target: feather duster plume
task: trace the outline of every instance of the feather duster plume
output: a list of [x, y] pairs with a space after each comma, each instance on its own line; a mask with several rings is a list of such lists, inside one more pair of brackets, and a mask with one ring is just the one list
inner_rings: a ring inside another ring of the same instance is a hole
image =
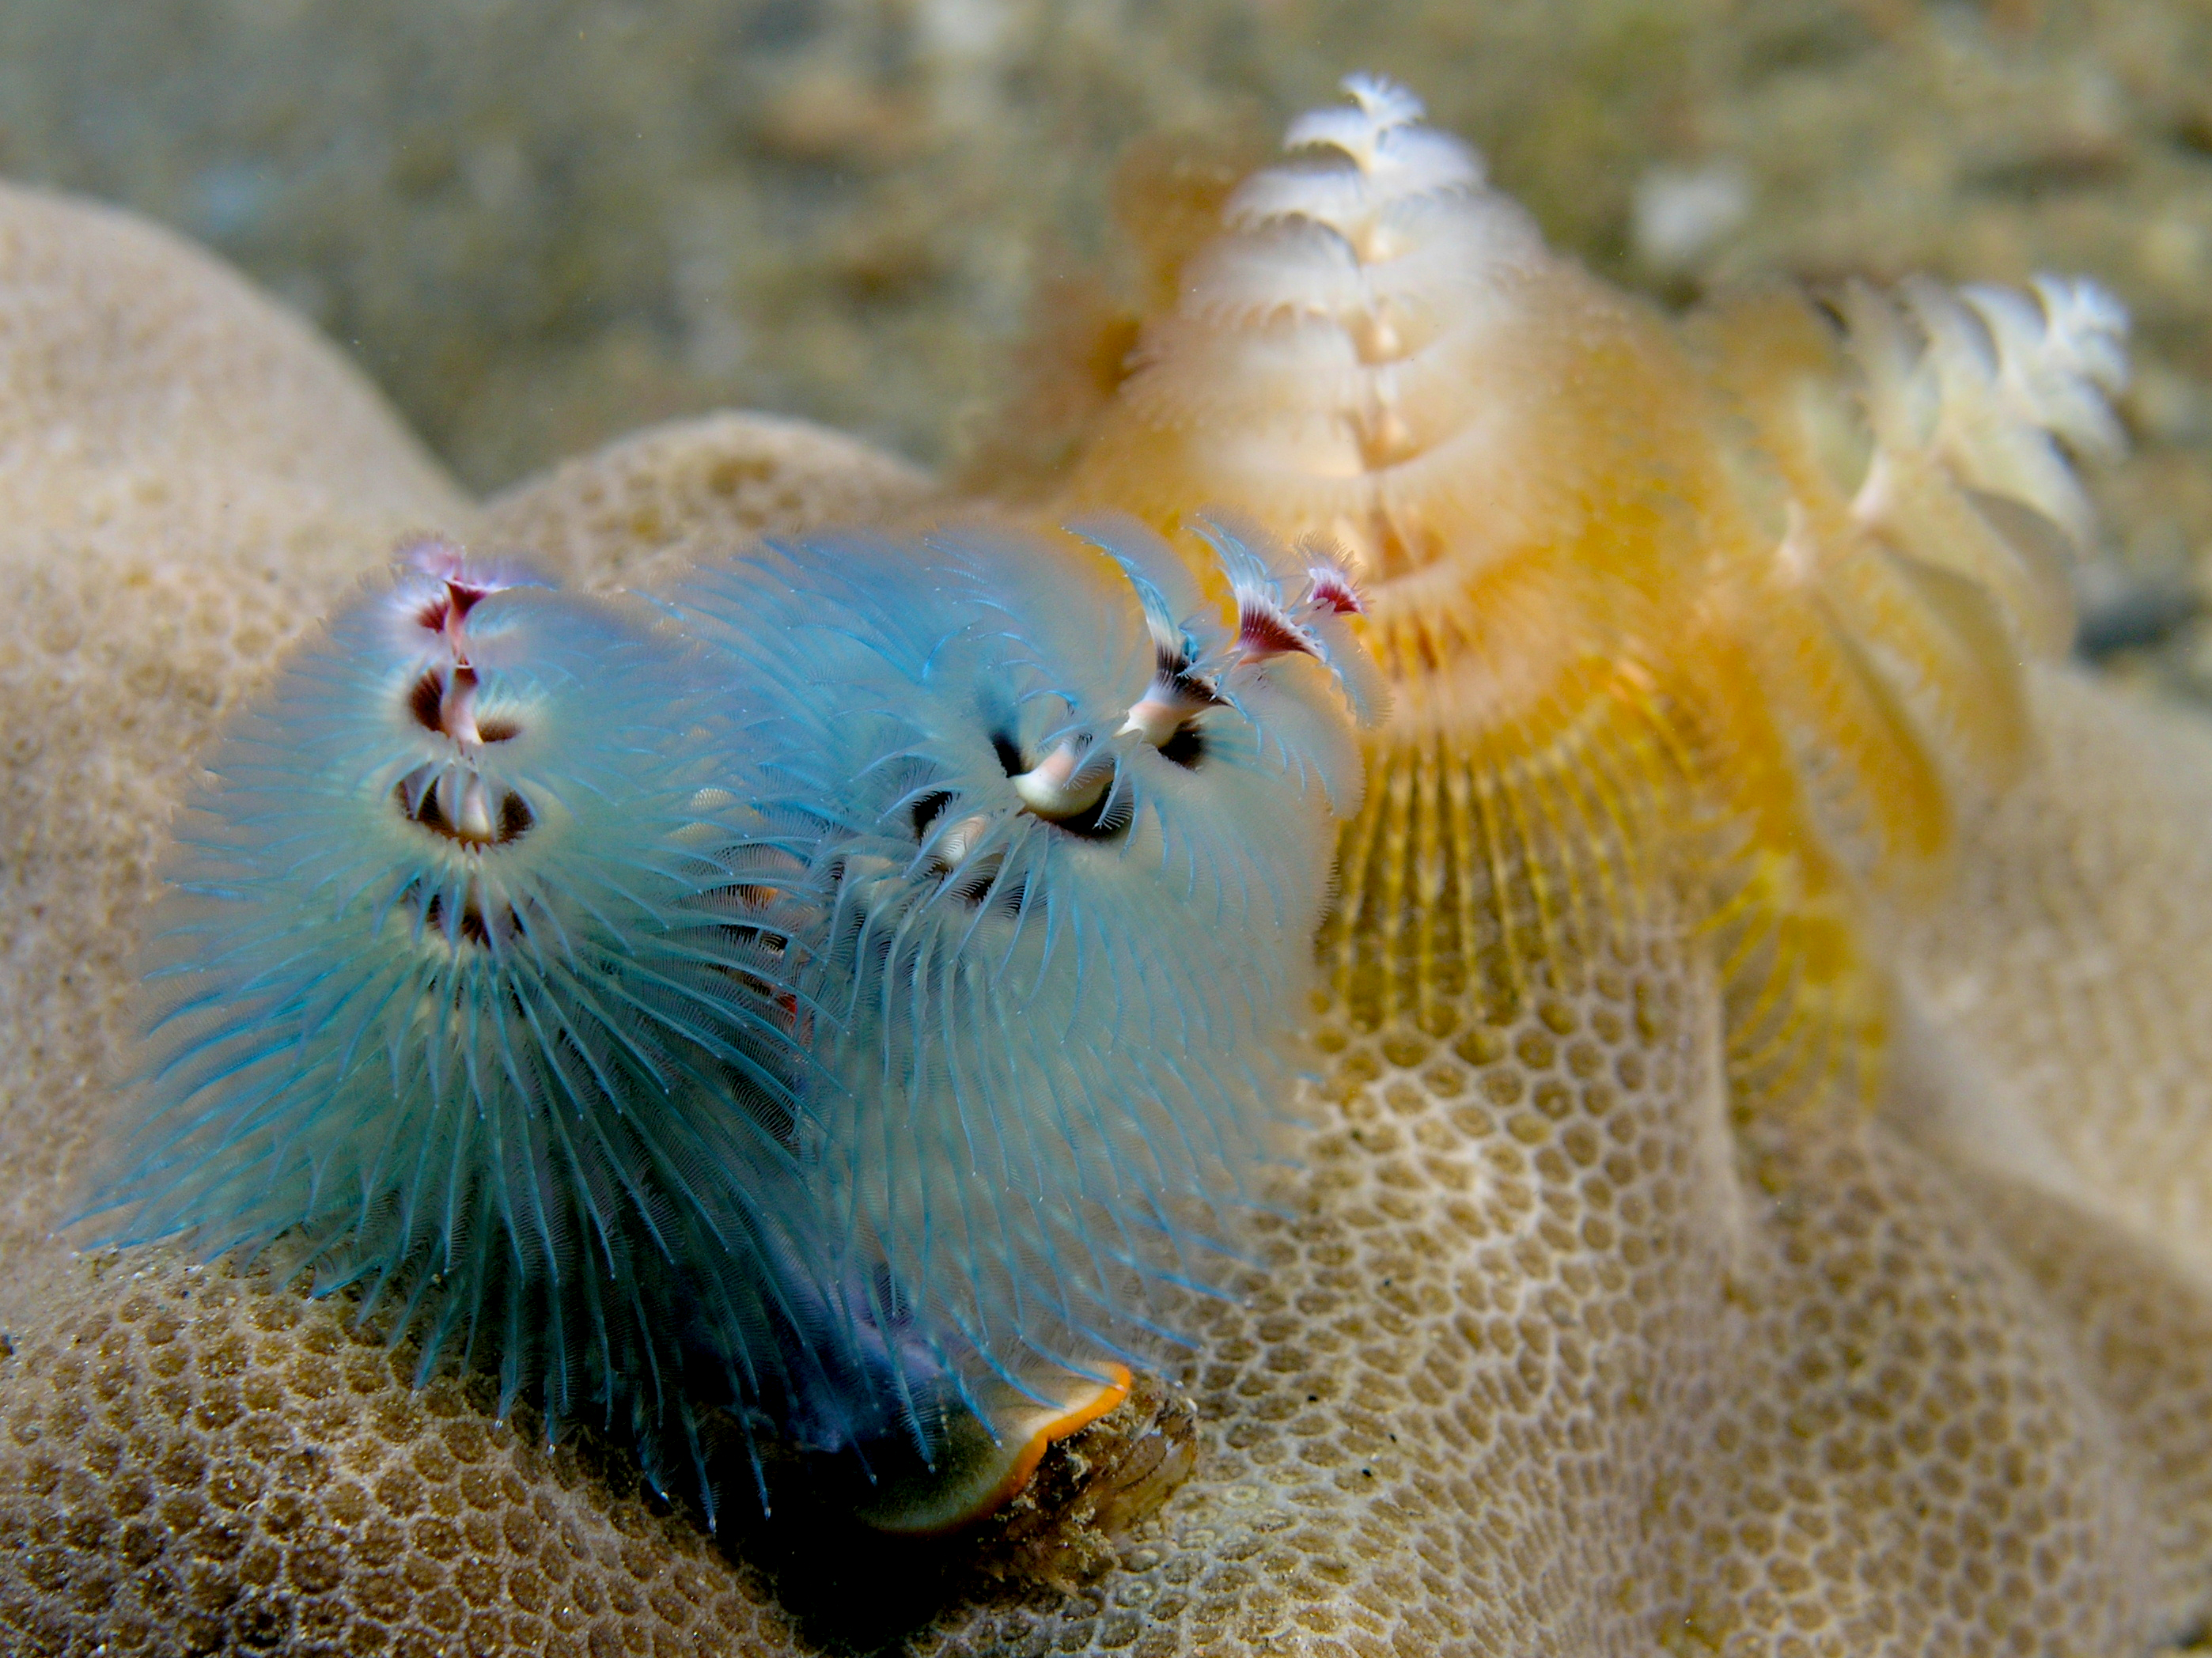
[[1461, 142], [1424, 125], [1419, 100], [1388, 81], [1353, 76], [1347, 104], [1293, 121], [1285, 156], [1227, 196], [1218, 234], [1155, 283], [1167, 301], [1143, 324], [1127, 378], [1085, 434], [1060, 508], [1121, 507], [1178, 540], [1197, 568], [1207, 556], [1179, 525], [1201, 503], [1225, 503], [1287, 537], [1322, 533], [1346, 548], [1369, 584], [1370, 636], [1400, 711], [1373, 762], [1376, 809], [1405, 817], [1359, 825], [1346, 845], [1343, 939], [1410, 927], [1428, 936], [1336, 969], [1362, 1020], [1449, 1001], [1471, 970], [1505, 1004], [1530, 993], [1522, 957], [1572, 962], [1600, 882], [1565, 875], [1537, 888], [1530, 925], [1564, 948], [1523, 949], [1519, 920], [1401, 921], [1408, 891], [1455, 890], [1486, 872], [1436, 865], [1570, 827], [1590, 845], [1611, 841], [1619, 804], [1686, 788], [1719, 967], [1729, 988], [1730, 1072], [1746, 1099], [1870, 1098], [1888, 994], [1861, 944], [1864, 920], [1940, 878], [1958, 792], [2001, 781], [2023, 749], [2019, 659], [2063, 650], [2073, 626], [2065, 563], [2094, 530], [2072, 462], [2114, 448], [2126, 315], [2093, 283], [2042, 278], [2033, 299], [1996, 288], [1850, 287], [1826, 312], [1790, 289], [1727, 296], [1676, 325], [1553, 253]]
[[[1218, 1284], [1283, 1097], [1338, 814], [1357, 808], [1360, 765], [1336, 685], [1361, 683], [1358, 649], [1340, 630], [1349, 579], [1322, 554], [1293, 556], [1259, 533], [1207, 524], [1243, 598], [1236, 618], [1212, 609], [1167, 545], [1127, 520], [1079, 526], [1109, 557], [983, 529], [937, 535], [921, 549], [864, 536], [781, 544], [700, 573], [671, 598], [676, 618], [706, 649], [739, 748], [726, 765], [756, 834], [716, 851], [746, 893], [813, 917], [791, 932], [800, 1033], [816, 1064], [802, 1108], [823, 1135], [817, 1179], [841, 1242], [831, 1280], [878, 1363], [876, 1376], [924, 1430], [948, 1393], [973, 1410], [1155, 1350], [1158, 1290]], [[1256, 635], [1262, 610], [1285, 632]]]
[[527, 1389], [550, 1421], [586, 1415], [637, 1436], [659, 1479], [665, 1450], [693, 1436], [695, 1401], [836, 1397], [845, 1344], [820, 1303], [793, 1295], [791, 1264], [806, 1250], [796, 1088], [801, 1057], [779, 1011], [784, 948], [766, 917], [732, 929], [713, 904], [725, 876], [699, 849], [715, 832], [696, 752], [708, 713], [684, 651], [627, 608], [568, 598], [432, 543], [341, 613], [228, 735], [205, 790], [180, 820], [149, 983], [160, 999], [137, 1127], [94, 1202], [120, 1242], [182, 1235], [205, 1255], [286, 1241], [324, 1290], [358, 1284], [364, 1306], [422, 1335], [424, 1372], [447, 1357], [496, 1368], [505, 1406]]
[[[149, 983], [159, 999], [136, 1128], [93, 1203], [118, 1242], [179, 1236], [205, 1254], [268, 1247], [422, 1339], [423, 1371], [448, 1357], [497, 1369], [504, 1406], [527, 1394], [558, 1424], [586, 1414], [635, 1438], [653, 1481], [695, 1485], [714, 1514], [711, 1443], [728, 1421], [818, 1449], [906, 1445], [930, 1473], [960, 1442], [964, 1469], [921, 1508], [955, 1521], [1018, 1479], [1043, 1441], [1119, 1395], [1126, 1362], [1153, 1350], [1156, 1291], [1215, 1282], [1281, 1096], [1337, 811], [1356, 806], [1360, 765], [1336, 688], [1375, 695], [1342, 615], [1358, 600], [1330, 555], [1211, 525], [1240, 598], [1234, 618], [1208, 612], [1172, 552], [1131, 523], [1089, 526], [1108, 552], [972, 531], [915, 545], [861, 538], [778, 544], [702, 572], [664, 611], [568, 597], [432, 541], [344, 611], [233, 730], [180, 828]], [[1164, 672], [1188, 701], [1166, 718], [1143, 707]]]

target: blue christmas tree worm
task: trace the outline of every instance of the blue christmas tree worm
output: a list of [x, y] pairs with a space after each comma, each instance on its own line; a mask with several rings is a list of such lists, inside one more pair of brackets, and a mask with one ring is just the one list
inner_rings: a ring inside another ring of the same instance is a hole
[[917, 545], [848, 538], [775, 546], [702, 570], [657, 617], [642, 604], [573, 598], [434, 540], [342, 614], [234, 729], [183, 823], [150, 984], [158, 999], [137, 1129], [93, 1203], [122, 1242], [183, 1236], [205, 1254], [282, 1246], [422, 1342], [423, 1373], [448, 1357], [497, 1369], [504, 1406], [528, 1395], [558, 1424], [586, 1415], [636, 1439], [650, 1477], [717, 1498], [709, 1441], [732, 1422], [749, 1450], [764, 1431], [819, 1450], [903, 1445], [922, 1470], [880, 1507], [883, 1524], [931, 1530], [972, 1515], [1019, 1484], [1047, 1441], [1109, 1406], [1163, 1336], [1152, 1292], [1214, 1283], [1289, 1079], [1287, 1039], [1326, 886], [1335, 815], [1356, 805], [1359, 766], [1335, 685], [1371, 695], [1340, 616], [1358, 600], [1326, 553], [1294, 557], [1254, 531], [1213, 526], [1238, 610], [1212, 616], [1166, 546], [1127, 523], [1096, 530], [1107, 550], [969, 530]]

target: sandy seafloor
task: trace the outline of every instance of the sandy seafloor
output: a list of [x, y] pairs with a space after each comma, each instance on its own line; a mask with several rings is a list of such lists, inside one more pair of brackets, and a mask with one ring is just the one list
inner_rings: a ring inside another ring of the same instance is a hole
[[1609, 276], [1679, 302], [1747, 273], [2021, 279], [2040, 269], [2089, 273], [2116, 289], [2137, 319], [2138, 380], [2124, 409], [2138, 449], [2100, 489], [2112, 517], [2111, 559], [2083, 575], [2090, 643], [2124, 668], [2212, 697], [2212, 631], [2197, 618], [2212, 523], [2212, 14], [2190, 0], [1991, 0], [1984, 5], [1875, 0], [7, 0], [0, 7], [0, 173], [134, 206], [212, 246], [351, 350], [467, 484], [488, 489], [648, 421], [730, 404], [809, 416], [945, 466], [983, 429], [1041, 284], [1073, 274], [1111, 282], [1127, 276], [1109, 205], [1117, 156], [1146, 134], [1263, 138], [1355, 67], [1399, 76], [1488, 155], [1494, 178], [1529, 203], [1552, 238]]

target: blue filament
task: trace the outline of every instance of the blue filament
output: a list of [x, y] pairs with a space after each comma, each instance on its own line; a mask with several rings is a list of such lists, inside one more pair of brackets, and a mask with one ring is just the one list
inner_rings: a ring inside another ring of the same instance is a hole
[[[91, 1205], [118, 1243], [176, 1236], [205, 1254], [268, 1249], [422, 1340], [423, 1371], [451, 1359], [498, 1373], [503, 1408], [527, 1396], [557, 1425], [586, 1416], [635, 1437], [655, 1483], [690, 1483], [714, 1509], [702, 1433], [714, 1418], [828, 1448], [902, 1436], [928, 1455], [945, 1412], [971, 1406], [984, 1387], [1156, 1351], [1180, 1292], [1219, 1286], [1288, 1084], [1287, 1042], [1326, 882], [1350, 738], [1328, 671], [1313, 659], [1239, 659], [1222, 617], [1175, 616], [1211, 699], [1164, 741], [1123, 728], [1155, 671], [1155, 643], [1128, 573], [1173, 568], [1167, 548], [1122, 524], [1085, 529], [1108, 551], [980, 529], [915, 542], [853, 535], [770, 544], [696, 572], [658, 614], [487, 574], [447, 549], [362, 594], [231, 729], [179, 825], [147, 981], [155, 1002], [134, 1127]], [[1288, 578], [1239, 539], [1240, 580]]]

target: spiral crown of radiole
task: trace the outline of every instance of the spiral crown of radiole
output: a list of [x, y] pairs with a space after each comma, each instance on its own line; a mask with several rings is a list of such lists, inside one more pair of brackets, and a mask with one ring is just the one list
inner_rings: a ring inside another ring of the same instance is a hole
[[1420, 101], [1385, 80], [1351, 76], [1348, 103], [1292, 122], [1285, 157], [1224, 197], [1218, 235], [1183, 257], [1117, 388], [1084, 434], [1064, 494], [1127, 508], [1168, 532], [1201, 502], [1247, 511], [1281, 535], [1317, 535], [1344, 549], [1369, 586], [1369, 636], [1399, 708], [1370, 757], [1370, 808], [1346, 834], [1340, 902], [1323, 951], [1358, 1021], [1454, 1022], [1448, 1007], [1475, 991], [1494, 1011], [1589, 965], [1598, 938], [1626, 920], [1661, 858], [1703, 916], [1727, 997], [1727, 1048], [1740, 1108], [1820, 1095], [1870, 1099], [1887, 1042], [1890, 994], [1872, 942], [1889, 909], [1941, 878], [1958, 799], [2005, 779], [2025, 745], [2019, 663], [2064, 650], [2072, 631], [2066, 563], [2095, 533], [2073, 463], [2118, 446], [2110, 399], [2124, 381], [2124, 312], [2091, 282], [2041, 278], [2033, 294], [1917, 282], [1816, 297], [1781, 287], [1720, 297], [1676, 323], [1555, 253], [1461, 141], [1425, 125]]

